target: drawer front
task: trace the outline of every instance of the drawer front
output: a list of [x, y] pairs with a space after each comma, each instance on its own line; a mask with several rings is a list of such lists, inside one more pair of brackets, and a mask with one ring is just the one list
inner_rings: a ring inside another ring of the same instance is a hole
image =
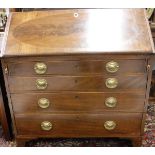
[[72, 111], [76, 112], [79, 111], [95, 112], [102, 111], [116, 111], [137, 112], [142, 112], [144, 108], [144, 102], [145, 96], [144, 94], [126, 93], [81, 93], [75, 92], [77, 93], [39, 93], [33, 94], [35, 93], [17, 94], [12, 94], [11, 96], [13, 107], [14, 112], [17, 113], [32, 113], [43, 112], [47, 113], [50, 112], [52, 113]]
[[37, 135], [41, 137], [42, 136], [59, 137], [85, 137], [90, 136], [88, 137], [110, 136], [117, 136], [121, 135], [134, 136], [138, 136], [140, 133], [142, 114], [138, 113], [129, 114], [127, 113], [105, 113], [103, 114], [64, 114], [60, 115], [52, 114], [47, 115], [43, 114], [35, 115], [27, 115], [26, 117], [23, 115], [17, 115], [15, 116], [17, 131], [19, 135]]
[[[118, 91], [122, 90], [126, 91], [131, 90], [141, 90], [145, 91], [146, 87], [146, 75], [141, 75], [143, 76], [127, 76], [115, 77], [113, 76], [117, 82], [113, 82], [114, 86], [116, 86], [116, 88], [107, 88], [106, 83], [107, 79], [109, 82], [109, 77], [97, 76], [63, 76], [43, 77], [38, 77], [40, 78], [34, 77], [9, 77], [8, 80], [11, 93], [15, 93], [17, 91], [61, 91], [104, 91]], [[39, 85], [38, 83], [39, 80]]]
[[[45, 61], [41, 61], [37, 62], [38, 61], [25, 62], [19, 62], [9, 63], [8, 65], [9, 71], [9, 75], [14, 76], [34, 76], [42, 74], [48, 75], [52, 74], [59, 75], [69, 75], [94, 74], [98, 74], [109, 73], [106, 68], [109, 62], [115, 62], [117, 63], [118, 67], [117, 72], [115, 69], [114, 72], [116, 72], [111, 74], [115, 74], [124, 73], [122, 74], [130, 73], [128, 74], [137, 73], [142, 73], [146, 72], [146, 64], [145, 60], [108, 60], [88, 61], [90, 60], [84, 61], [47, 61], [47, 63], [45, 59]], [[112, 64], [115, 65], [117, 65], [116, 64]], [[114, 67], [116, 66], [111, 66]]]

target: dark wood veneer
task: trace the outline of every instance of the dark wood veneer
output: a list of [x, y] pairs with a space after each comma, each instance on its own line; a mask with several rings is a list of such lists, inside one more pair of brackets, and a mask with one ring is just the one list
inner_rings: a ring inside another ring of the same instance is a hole
[[[100, 74], [116, 75], [123, 74], [142, 74], [146, 72], [146, 67], [145, 69], [146, 63], [146, 61], [144, 60], [114, 60], [118, 62], [120, 67], [120, 68], [117, 73], [115, 73], [111, 74], [106, 71], [106, 63], [110, 61], [113, 61], [113, 59], [104, 60], [104, 57], [100, 59], [102, 60], [93, 60], [73, 61], [69, 60], [64, 61], [60, 60], [54, 61], [47, 61], [46, 57], [44, 60], [40, 61], [43, 62], [48, 66], [46, 73], [44, 74], [47, 75], [81, 75]], [[35, 62], [40, 62], [37, 58], [34, 58], [34, 60], [29, 62], [24, 60], [24, 62], [20, 62], [16, 61], [8, 64], [9, 71], [9, 75], [12, 76], [39, 76], [35, 73], [34, 66], [37, 63]], [[55, 58], [58, 59], [59, 59], [59, 57]]]
[[[133, 93], [135, 92], [130, 93], [118, 92], [120, 93], [102, 92], [77, 92], [59, 93], [61, 92], [55, 93], [29, 93], [11, 94], [12, 103], [14, 111], [16, 114], [25, 113], [38, 113], [36, 112], [43, 113], [60, 113], [72, 111], [76, 111], [76, 112], [80, 111], [84, 111], [88, 113], [97, 112], [112, 111], [137, 112], [143, 112], [145, 95], [144, 93]], [[111, 96], [116, 98], [117, 99], [117, 103], [116, 107], [110, 108], [105, 105], [105, 102], [106, 98], [111, 97]], [[38, 106], [38, 100], [41, 98], [45, 98], [49, 100], [50, 104], [48, 108], [43, 109]]]
[[[17, 127], [17, 133], [21, 135], [40, 135], [39, 137], [46, 135], [53, 137], [101, 137], [105, 135], [109, 135], [110, 137], [114, 136], [115, 138], [118, 135], [127, 136], [125, 135], [135, 136], [139, 135], [140, 137], [141, 120], [142, 114], [138, 113], [133, 114], [133, 115], [125, 113], [108, 113], [104, 112], [103, 114], [82, 114], [84, 113], [76, 114], [47, 114], [39, 115], [41, 114], [31, 115], [27, 114], [26, 118], [24, 115], [15, 115]], [[113, 131], [109, 131], [104, 128], [104, 122], [108, 120], [114, 120], [116, 123], [116, 127]], [[51, 122], [53, 126], [52, 130], [48, 131], [43, 131], [40, 126], [41, 122], [45, 121], [46, 120], [47, 120]]]

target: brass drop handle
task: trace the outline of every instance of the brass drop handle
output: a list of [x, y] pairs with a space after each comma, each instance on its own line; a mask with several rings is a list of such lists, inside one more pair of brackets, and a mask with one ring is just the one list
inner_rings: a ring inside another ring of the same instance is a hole
[[50, 105], [50, 101], [48, 99], [44, 98], [40, 98], [38, 101], [38, 103], [39, 107], [44, 109], [49, 107]]
[[52, 123], [48, 121], [43, 121], [41, 124], [41, 126], [42, 130], [47, 131], [51, 130], [52, 128]]
[[42, 74], [46, 73], [47, 69], [47, 65], [45, 63], [39, 62], [40, 63], [36, 63], [34, 66], [34, 69], [37, 74]]
[[105, 101], [105, 105], [110, 108], [112, 108], [116, 107], [117, 101], [117, 99], [113, 97], [108, 97]]
[[104, 124], [105, 129], [108, 130], [114, 130], [116, 126], [116, 123], [113, 121], [106, 121]]
[[106, 78], [106, 83], [105, 83], [107, 88], [116, 88], [118, 85], [118, 80], [115, 78], [108, 78], [107, 80]]
[[119, 69], [119, 64], [118, 63], [114, 61], [111, 61], [107, 63], [106, 66], [106, 70], [111, 73], [114, 73], [118, 71]]
[[44, 79], [37, 79], [36, 82], [37, 89], [42, 89], [40, 90], [45, 89], [46, 89], [48, 84], [46, 80]]

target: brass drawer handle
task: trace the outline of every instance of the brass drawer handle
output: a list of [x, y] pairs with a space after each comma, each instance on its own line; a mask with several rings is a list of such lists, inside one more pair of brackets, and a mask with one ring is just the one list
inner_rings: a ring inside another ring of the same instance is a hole
[[106, 121], [104, 124], [105, 129], [108, 130], [114, 130], [116, 126], [116, 123], [113, 121]]
[[40, 98], [38, 101], [38, 103], [39, 107], [44, 109], [49, 107], [50, 103], [50, 101], [48, 99], [44, 98]]
[[117, 101], [117, 99], [113, 97], [108, 97], [105, 101], [105, 105], [110, 108], [112, 108], [116, 107]]
[[115, 78], [108, 78], [107, 80], [106, 78], [106, 83], [105, 83], [107, 88], [116, 88], [118, 85], [118, 80]]
[[119, 69], [119, 64], [118, 63], [114, 61], [111, 61], [107, 63], [106, 66], [106, 70], [111, 73], [114, 73], [118, 71]]
[[36, 63], [34, 66], [34, 69], [37, 74], [42, 74], [46, 73], [47, 69], [47, 65], [44, 63], [38, 62], [40, 63]]
[[46, 80], [44, 79], [37, 79], [36, 82], [37, 89], [46, 89], [48, 84]]
[[41, 124], [42, 131], [43, 130], [48, 131], [52, 129], [52, 123], [48, 121], [43, 121]]

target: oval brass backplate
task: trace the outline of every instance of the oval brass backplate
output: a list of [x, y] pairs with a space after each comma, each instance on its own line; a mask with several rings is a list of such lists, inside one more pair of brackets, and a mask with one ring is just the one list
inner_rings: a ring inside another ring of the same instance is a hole
[[52, 129], [52, 123], [48, 121], [43, 121], [41, 124], [42, 131], [43, 130], [48, 131]]
[[40, 90], [45, 89], [46, 89], [48, 84], [46, 80], [44, 79], [37, 79], [36, 82], [37, 89], [42, 89]]
[[116, 107], [117, 101], [118, 100], [114, 97], [108, 97], [107, 99], [106, 97], [105, 104], [106, 106], [110, 108], [112, 108]]
[[116, 126], [116, 123], [113, 121], [106, 121], [104, 124], [105, 129], [108, 130], [114, 130]]
[[107, 63], [106, 66], [106, 70], [111, 73], [114, 73], [118, 71], [119, 69], [119, 64], [118, 63], [114, 61], [111, 61]]
[[44, 98], [40, 98], [38, 101], [38, 103], [39, 107], [44, 109], [49, 107], [50, 103], [50, 101], [48, 99]]
[[108, 78], [107, 80], [106, 78], [106, 83], [105, 83], [107, 88], [116, 88], [118, 85], [118, 80], [115, 78]]
[[45, 63], [39, 62], [40, 63], [36, 63], [34, 66], [34, 69], [37, 74], [42, 74], [46, 73], [47, 69], [47, 65]]

